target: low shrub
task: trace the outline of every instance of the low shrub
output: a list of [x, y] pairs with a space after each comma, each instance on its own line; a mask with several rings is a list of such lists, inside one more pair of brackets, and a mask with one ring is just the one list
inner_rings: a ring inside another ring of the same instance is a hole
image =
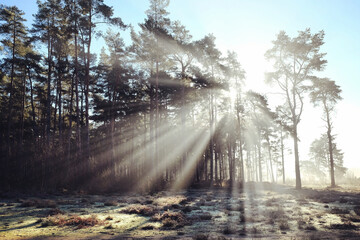
[[360, 206], [355, 206], [354, 208], [354, 212], [359, 216], [360, 216]]
[[200, 219], [203, 220], [211, 220], [212, 218], [211, 214], [208, 212], [204, 212], [204, 213], [199, 215]]
[[114, 229], [114, 227], [110, 224], [106, 226], [105, 225], [104, 229]]
[[154, 226], [152, 225], [146, 225], [141, 228], [143, 230], [153, 230], [154, 228]]
[[79, 229], [93, 226], [98, 225], [103, 225], [104, 221], [100, 220], [94, 215], [93, 215], [86, 217], [82, 217], [77, 215], [69, 216], [62, 215], [58, 214], [59, 215], [51, 216], [47, 217], [46, 219], [42, 221], [42, 227], [53, 226], [73, 226]]
[[305, 230], [312, 231], [316, 231], [317, 230], [315, 226], [311, 225], [307, 225], [305, 228]]
[[283, 231], [285, 230], [289, 230], [290, 229], [289, 225], [287, 221], [280, 221], [279, 225], [279, 229]]
[[357, 229], [357, 226], [351, 223], [345, 223], [343, 224], [332, 224], [328, 227], [331, 229], [344, 230], [353, 230]]
[[137, 214], [145, 216], [150, 216], [154, 214], [156, 212], [154, 208], [146, 205], [137, 204], [133, 204], [126, 207], [119, 212], [123, 213], [132, 214]]
[[184, 214], [180, 212], [179, 212], [166, 211], [161, 214], [156, 214], [150, 219], [153, 221], [161, 221], [163, 225], [164, 228], [169, 228], [173, 229], [180, 228], [190, 223]]
[[277, 219], [285, 217], [285, 213], [283, 209], [281, 208], [276, 208], [278, 209], [269, 210], [266, 212], [266, 216], [271, 219]]
[[231, 227], [230, 229], [227, 225], [223, 231], [223, 234], [227, 235], [231, 234], [235, 234], [236, 231], [233, 229]]
[[349, 210], [345, 209], [336, 208], [332, 208], [330, 212], [330, 213], [335, 214], [349, 214], [350, 212]]
[[154, 200], [154, 204], [155, 204], [161, 207], [170, 207], [176, 204], [179, 205], [179, 204], [182, 205], [186, 203], [188, 198], [182, 195], [178, 195], [176, 196], [169, 196], [157, 198], [158, 199]]

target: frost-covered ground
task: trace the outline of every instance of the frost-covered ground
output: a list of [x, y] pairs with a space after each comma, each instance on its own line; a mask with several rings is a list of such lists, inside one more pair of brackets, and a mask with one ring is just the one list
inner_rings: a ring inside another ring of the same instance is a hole
[[178, 192], [169, 192], [165, 191], [150, 195], [131, 194], [119, 195], [48, 195], [29, 196], [16, 194], [2, 194], [0, 201], [0, 239], [142, 239], [146, 238], [189, 239], [303, 239], [360, 239], [360, 191], [342, 188], [332, 189], [304, 189], [296, 192], [293, 187], [268, 184], [253, 184], [245, 184], [244, 190], [212, 189], [194, 189]]

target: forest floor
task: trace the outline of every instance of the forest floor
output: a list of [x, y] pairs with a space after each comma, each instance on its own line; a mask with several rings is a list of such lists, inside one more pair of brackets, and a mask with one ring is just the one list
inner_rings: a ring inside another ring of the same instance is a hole
[[63, 240], [74, 239], [214, 239], [360, 239], [360, 190], [346, 188], [324, 189], [305, 188], [297, 192], [293, 187], [266, 183], [262, 184], [248, 183], [241, 192], [218, 188], [208, 189], [191, 189], [186, 191], [174, 192], [163, 191], [152, 195], [129, 194], [123, 195], [91, 195], [79, 194], [73, 195], [67, 194], [30, 196], [22, 194], [6, 193], [0, 194], [0, 239], [59, 239]]

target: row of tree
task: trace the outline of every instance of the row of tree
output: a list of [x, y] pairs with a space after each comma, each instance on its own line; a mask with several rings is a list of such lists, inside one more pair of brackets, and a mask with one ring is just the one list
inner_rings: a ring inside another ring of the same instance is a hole
[[[228, 52], [225, 57], [216, 46], [214, 36], [210, 34], [199, 40], [193, 40], [188, 30], [178, 21], [171, 21], [166, 10], [169, 0], [151, 0], [146, 18], [137, 31], [130, 27], [132, 43], [126, 45], [118, 32], [129, 27], [119, 18], [113, 16], [113, 9], [100, 0], [47, 0], [38, 2], [38, 10], [30, 30], [25, 25], [24, 13], [15, 6], [0, 6], [1, 65], [0, 70], [0, 99], [1, 187], [5, 189], [18, 188], [36, 189], [83, 188], [96, 190], [157, 189], [164, 187], [180, 188], [197, 183], [219, 184], [225, 180], [232, 184], [247, 181], [276, 181], [279, 176], [285, 183], [285, 139], [290, 135], [294, 141], [296, 187], [301, 188], [297, 127], [303, 110], [305, 93], [310, 93], [311, 100], [323, 109], [326, 122], [331, 185], [335, 186], [334, 169], [342, 167], [342, 161], [337, 161], [331, 117], [336, 102], [341, 99], [339, 86], [329, 79], [316, 77], [314, 73], [323, 69], [326, 62], [320, 48], [323, 44], [324, 32], [312, 34], [309, 29], [300, 32], [297, 37], [291, 38], [281, 31], [265, 56], [274, 63], [275, 71], [267, 74], [267, 80], [277, 82], [284, 95], [284, 104], [272, 111], [265, 96], [255, 92], [244, 90], [245, 74], [234, 52]], [[104, 37], [106, 44], [99, 55], [90, 50], [95, 36]], [[99, 31], [101, 25], [109, 26], [106, 33]]]

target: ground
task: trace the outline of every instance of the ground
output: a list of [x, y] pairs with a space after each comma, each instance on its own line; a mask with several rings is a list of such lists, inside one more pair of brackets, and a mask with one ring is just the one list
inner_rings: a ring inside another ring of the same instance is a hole
[[163, 191], [151, 195], [141, 194], [127, 194], [97, 195], [75, 194], [40, 195], [32, 196], [16, 193], [1, 193], [0, 198], [0, 239], [134, 239], [257, 239], [360, 239], [360, 190], [345, 188], [325, 188], [321, 189], [307, 188], [296, 190], [290, 186], [269, 184], [247, 183], [242, 190], [234, 188], [232, 190], [220, 188], [204, 189], [193, 189], [177, 192]]

